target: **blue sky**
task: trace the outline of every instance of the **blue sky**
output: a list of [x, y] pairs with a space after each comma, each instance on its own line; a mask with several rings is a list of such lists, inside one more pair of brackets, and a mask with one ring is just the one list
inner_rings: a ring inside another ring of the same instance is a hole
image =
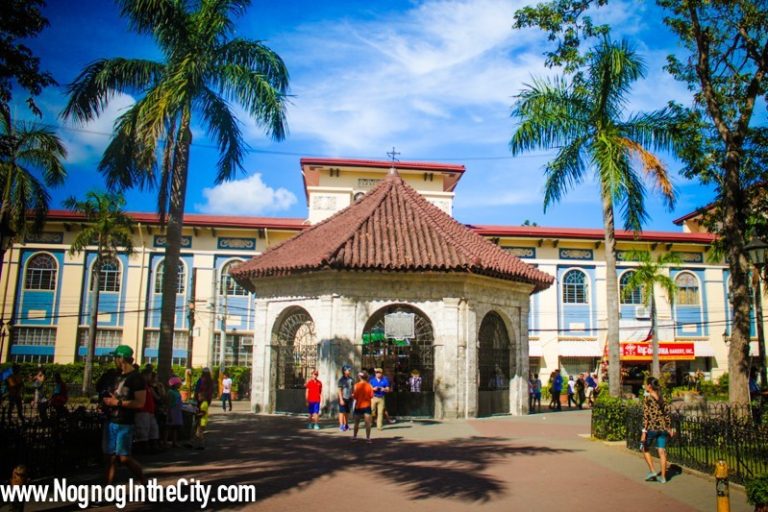
[[[467, 171], [456, 189], [454, 215], [459, 221], [476, 224], [518, 225], [527, 219], [544, 226], [573, 227], [602, 227], [598, 190], [592, 180], [581, 184], [545, 214], [542, 207], [543, 166], [553, 153], [536, 152], [512, 159], [507, 145], [516, 125], [509, 115], [516, 94], [531, 77], [554, 73], [545, 68], [542, 53], [550, 44], [539, 30], [513, 31], [513, 12], [531, 1], [475, 0], [413, 0], [329, 1], [289, 0], [281, 1], [256, 1], [237, 23], [238, 36], [262, 40], [281, 55], [289, 68], [292, 99], [288, 112], [289, 137], [282, 143], [274, 143], [236, 106], [247, 142], [252, 149], [245, 161], [245, 172], [237, 181], [214, 187], [216, 152], [201, 126], [195, 126], [186, 207], [187, 212], [305, 218], [307, 212], [299, 164], [301, 156], [387, 159], [386, 152], [396, 146], [401, 159], [465, 164]], [[69, 148], [67, 185], [53, 192], [53, 208], [60, 208], [62, 199], [104, 186], [95, 166], [107, 144], [115, 117], [135, 100], [129, 96], [115, 97], [102, 117], [86, 125], [65, 124], [58, 116], [65, 103], [64, 89], [90, 61], [105, 57], [160, 58], [151, 38], [131, 33], [114, 4], [107, 0], [49, 0], [44, 13], [52, 25], [28, 43], [61, 85], [47, 89], [38, 102], [44, 112], [43, 123], [54, 125]], [[689, 105], [690, 93], [662, 70], [666, 55], [678, 50], [651, 1], [613, 1], [595, 17], [614, 26], [614, 34], [632, 40], [648, 65], [648, 77], [634, 87], [627, 113], [659, 109], [672, 99]], [[670, 221], [712, 200], [712, 191], [678, 176], [679, 164], [667, 155], [662, 155], [675, 181], [679, 197], [675, 211], [668, 213], [652, 192], [648, 195], [649, 230], [678, 230]], [[129, 211], [154, 211], [154, 192], [127, 192]], [[17, 117], [29, 117], [23, 106], [15, 107]]]

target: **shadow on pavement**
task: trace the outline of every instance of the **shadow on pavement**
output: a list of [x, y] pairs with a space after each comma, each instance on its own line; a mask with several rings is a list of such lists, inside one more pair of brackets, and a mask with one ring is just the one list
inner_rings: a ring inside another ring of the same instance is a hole
[[[490, 466], [502, 459], [518, 455], [531, 456], [572, 451], [531, 446], [509, 446], [508, 441], [491, 437], [473, 437], [436, 441], [414, 441], [401, 437], [375, 438], [370, 446], [363, 440], [352, 441], [349, 433], [342, 434], [330, 429], [317, 432], [308, 431], [297, 418], [233, 414], [211, 424], [206, 436], [207, 449], [202, 452], [187, 450], [146, 457], [142, 461], [147, 467], [147, 476], [168, 485], [180, 478], [194, 478], [208, 485], [254, 484], [260, 501], [284, 492], [306, 486], [323, 477], [364, 465], [372, 480], [383, 479], [400, 486], [409, 499], [416, 500], [438, 497], [465, 502], [489, 502], [502, 495], [505, 489], [502, 481], [485, 473]], [[177, 505], [164, 504], [163, 510], [189, 510], [190, 503]], [[208, 508], [239, 508], [246, 505], [212, 504]], [[152, 509], [151, 505], [135, 504], [127, 508], [133, 510]]]

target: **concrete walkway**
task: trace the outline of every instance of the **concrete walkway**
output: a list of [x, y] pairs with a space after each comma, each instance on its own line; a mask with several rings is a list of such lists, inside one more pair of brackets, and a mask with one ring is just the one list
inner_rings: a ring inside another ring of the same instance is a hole
[[[665, 484], [642, 481], [647, 469], [641, 456], [618, 444], [589, 440], [590, 410], [461, 421], [404, 422], [386, 426], [382, 432], [373, 431], [373, 444], [351, 440], [351, 433], [339, 432], [336, 423], [326, 419], [322, 431], [309, 431], [303, 418], [282, 416], [257, 416], [247, 413], [247, 403], [237, 403], [234, 413], [215, 412], [210, 422], [205, 451], [182, 449], [140, 458], [149, 476], [169, 485], [180, 478], [195, 478], [206, 484], [254, 484], [258, 494], [256, 503], [235, 505], [211, 504], [210, 509], [323, 512], [364, 508], [383, 512], [396, 511], [443, 512], [472, 510], [527, 511], [573, 510], [606, 511], [712, 511], [716, 510], [714, 478], [685, 470]], [[731, 511], [738, 512], [751, 511], [741, 487], [731, 485]], [[195, 510], [190, 503], [182, 505], [131, 504], [129, 510]], [[122, 469], [118, 476], [124, 482], [129, 474]], [[81, 482], [96, 477], [81, 475]]]

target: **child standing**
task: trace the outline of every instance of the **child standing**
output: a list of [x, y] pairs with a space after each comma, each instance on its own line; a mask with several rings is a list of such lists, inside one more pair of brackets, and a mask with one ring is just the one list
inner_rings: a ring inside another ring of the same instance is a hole
[[178, 447], [178, 433], [183, 424], [182, 407], [182, 402], [179, 389], [182, 383], [181, 378], [174, 376], [168, 380], [169, 389], [167, 394], [168, 410], [166, 435], [164, 441], [166, 444], [170, 436], [172, 447]]
[[319, 422], [319, 415], [322, 393], [322, 383], [318, 378], [319, 373], [316, 369], [312, 371], [312, 376], [305, 385], [306, 391], [305, 397], [309, 415], [309, 421], [308, 428], [318, 430], [320, 429]]

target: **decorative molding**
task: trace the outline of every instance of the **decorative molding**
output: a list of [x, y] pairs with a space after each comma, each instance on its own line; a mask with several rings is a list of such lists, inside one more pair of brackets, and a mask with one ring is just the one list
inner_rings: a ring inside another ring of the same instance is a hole
[[[167, 236], [163, 235], [158, 235], [154, 237], [153, 244], [154, 247], [167, 247]], [[181, 248], [191, 248], [192, 244], [192, 236], [181, 236]]]
[[676, 256], [680, 259], [682, 263], [704, 263], [704, 253], [682, 252], [673, 252], [672, 254]]
[[510, 253], [519, 258], [524, 259], [536, 259], [536, 247], [524, 247], [504, 246], [500, 247], [505, 251]]
[[220, 249], [249, 250], [256, 250], [256, 239], [252, 238], [226, 238], [222, 237], [217, 239], [217, 248]]
[[357, 183], [357, 188], [359, 189], [368, 190], [374, 187], [383, 180], [382, 179], [362, 178], [358, 178]]
[[619, 250], [617, 251], [616, 252], [616, 257], [617, 261], [637, 261], [637, 260], [630, 257], [634, 251], [631, 251]]
[[314, 195], [312, 198], [312, 208], [316, 210], [328, 210], [335, 211], [337, 208], [337, 200], [336, 196], [318, 195]]
[[574, 249], [560, 248], [559, 251], [559, 258], [562, 259], [585, 260], [594, 260], [594, 254], [592, 249]]
[[42, 233], [32, 234], [33, 233], [26, 234], [24, 239], [25, 243], [38, 243], [55, 244], [59, 244], [63, 243], [63, 232], [40, 232]]

